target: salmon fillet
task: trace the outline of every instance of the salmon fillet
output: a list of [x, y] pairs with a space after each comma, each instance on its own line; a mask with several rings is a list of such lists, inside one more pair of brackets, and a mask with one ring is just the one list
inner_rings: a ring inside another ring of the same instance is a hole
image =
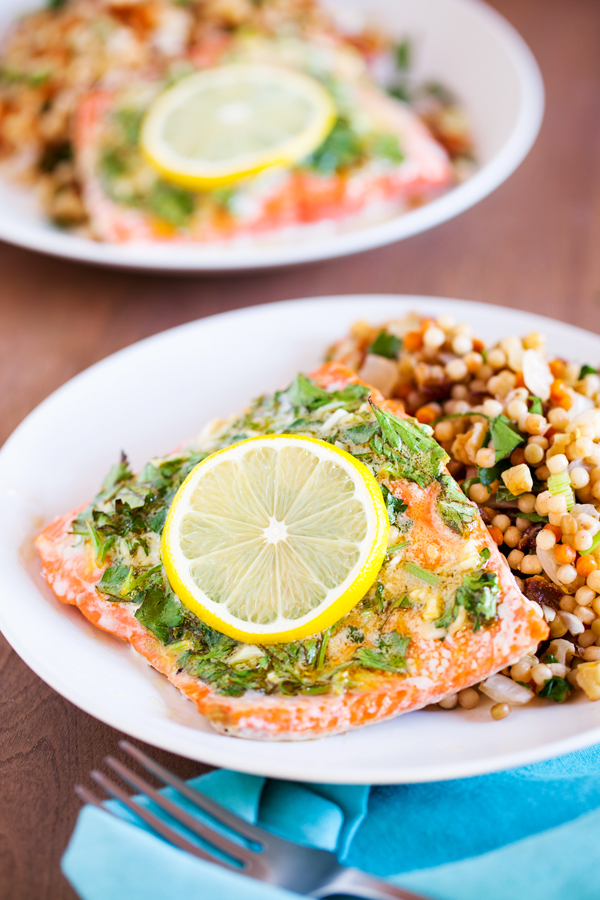
[[148, 209], [115, 200], [107, 190], [101, 174], [104, 136], [118, 101], [118, 92], [96, 90], [83, 97], [79, 105], [74, 127], [74, 146], [85, 202], [93, 232], [101, 240], [119, 243], [154, 241], [185, 244], [272, 233], [284, 228], [356, 217], [369, 208], [380, 209], [384, 216], [400, 212], [399, 204], [430, 198], [451, 184], [454, 176], [448, 154], [409, 107], [368, 86], [356, 88], [356, 104], [367, 110], [384, 132], [397, 136], [405, 158], [402, 163], [391, 167], [363, 166], [344, 172], [325, 174], [302, 167], [296, 167], [254, 180], [246, 187], [241, 186], [234, 216], [208, 199], [183, 227], [174, 227]]
[[[263, 740], [302, 740], [340, 733], [424, 707], [474, 684], [514, 662], [547, 637], [548, 627], [530, 602], [524, 598], [475, 507], [467, 500], [462, 501], [468, 522], [464, 535], [459, 533], [440, 516], [441, 479], [422, 487], [411, 479], [399, 478], [385, 482], [391, 496], [405, 508], [396, 520], [398, 528], [410, 522], [409, 563], [394, 563], [393, 553], [381, 572], [382, 595], [372, 593], [333, 629], [326, 646], [327, 666], [338, 673], [330, 691], [313, 695], [270, 693], [251, 690], [229, 697], [212, 684], [182, 669], [180, 656], [137, 619], [135, 604], [109, 600], [96, 589], [106, 567], [98, 565], [92, 543], [73, 536], [73, 521], [79, 511], [68, 513], [49, 524], [35, 539], [46, 581], [60, 601], [76, 606], [96, 626], [131, 644], [155, 669], [166, 676], [220, 733]], [[497, 578], [498, 594], [497, 614], [493, 621], [473, 624], [462, 606], [448, 628], [438, 624], [444, 612], [440, 599], [426, 582], [415, 581], [410, 566], [448, 574], [448, 585], [484, 566], [488, 578]], [[398, 634], [408, 642], [405, 671], [388, 671], [370, 667], [363, 649], [382, 647], [381, 641]], [[349, 385], [364, 385], [353, 372], [338, 363], [329, 363], [312, 375], [317, 387], [338, 391]], [[404, 417], [397, 402], [386, 401], [372, 388], [369, 394], [379, 410]], [[401, 591], [407, 602], [377, 610], [376, 599]], [[364, 665], [357, 666], [355, 660], [357, 633], [362, 639]], [[355, 673], [349, 682], [343, 682], [346, 676], [345, 665]], [[249, 421], [250, 412], [234, 426]]]

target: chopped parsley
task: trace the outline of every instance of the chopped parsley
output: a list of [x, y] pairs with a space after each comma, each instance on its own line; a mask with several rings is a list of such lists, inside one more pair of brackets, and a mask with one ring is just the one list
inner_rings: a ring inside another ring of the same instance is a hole
[[360, 648], [354, 655], [353, 660], [359, 663], [366, 668], [392, 672], [402, 671], [406, 669], [406, 650], [410, 642], [410, 637], [406, 635], [400, 635], [394, 631], [381, 637], [378, 643], [378, 649]]
[[545, 683], [537, 696], [550, 699], [555, 702], [560, 703], [564, 702], [569, 696], [572, 690], [572, 685], [564, 678], [558, 676], [554, 676]]
[[383, 329], [367, 349], [368, 353], [395, 360], [402, 346], [402, 340]]
[[495, 572], [485, 569], [481, 569], [465, 576], [462, 583], [457, 590], [453, 603], [449, 606], [443, 616], [435, 622], [436, 627], [448, 629], [458, 615], [460, 607], [464, 607], [474, 620], [473, 630], [477, 631], [484, 625], [491, 625], [497, 619], [497, 606], [500, 589], [498, 578]]

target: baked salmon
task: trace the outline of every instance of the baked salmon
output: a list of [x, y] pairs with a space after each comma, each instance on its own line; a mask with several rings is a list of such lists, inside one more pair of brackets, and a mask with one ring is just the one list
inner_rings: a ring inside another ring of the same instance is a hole
[[[548, 627], [534, 606], [523, 596], [477, 511], [446, 471], [447, 456], [426, 428], [404, 414], [398, 401], [388, 401], [340, 363], [328, 363], [308, 378], [299, 375], [288, 389], [258, 399], [240, 417], [210, 425], [192, 445], [169, 456], [153, 460], [135, 477], [124, 459], [112, 469], [96, 499], [86, 509], [70, 512], [49, 524], [35, 539], [45, 578], [59, 600], [77, 606], [93, 624], [129, 643], [190, 700], [218, 732], [264, 740], [302, 740], [340, 733], [425, 707], [476, 683], [519, 659], [548, 635]], [[335, 443], [365, 462], [380, 483], [391, 522], [389, 551], [375, 584], [349, 614], [326, 632], [294, 643], [265, 646], [244, 645], [209, 628], [182, 605], [169, 586], [160, 561], [160, 533], [173, 495], [190, 470], [210, 453], [245, 438], [268, 433], [306, 434]]]
[[[332, 132], [310, 161], [288, 167], [274, 167], [224, 190], [187, 191], [161, 180], [138, 150], [136, 126], [163, 85], [150, 77], [145, 81], [115, 90], [98, 89], [86, 94], [80, 101], [74, 124], [74, 149], [85, 203], [95, 237], [115, 243], [154, 241], [185, 244], [273, 234], [283, 229], [323, 222], [351, 222], [364, 215], [385, 219], [436, 195], [453, 183], [454, 175], [449, 155], [409, 106], [393, 98], [368, 79], [344, 86], [351, 112], [341, 112]], [[352, 120], [360, 121], [364, 136]]]

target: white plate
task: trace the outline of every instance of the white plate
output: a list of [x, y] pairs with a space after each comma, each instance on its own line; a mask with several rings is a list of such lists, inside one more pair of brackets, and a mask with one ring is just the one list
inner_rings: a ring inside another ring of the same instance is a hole
[[600, 355], [600, 338], [568, 325], [526, 313], [462, 301], [422, 297], [355, 296], [292, 301], [226, 313], [173, 329], [131, 346], [88, 369], [51, 395], [19, 426], [0, 452], [0, 573], [0, 629], [24, 661], [56, 691], [97, 718], [137, 738], [181, 755], [232, 769], [292, 779], [348, 783], [386, 783], [442, 780], [505, 768], [556, 755], [600, 741], [600, 704], [584, 700], [515, 709], [507, 720], [492, 722], [486, 704], [472, 711], [421, 711], [346, 735], [304, 743], [262, 743], [218, 735], [166, 679], [144, 664], [125, 644], [93, 627], [76, 609], [58, 604], [40, 576], [30, 537], [49, 519], [89, 500], [123, 447], [136, 467], [186, 440], [210, 418], [239, 411], [253, 396], [284, 386], [299, 370], [309, 371], [319, 363], [328, 344], [344, 334], [350, 323], [362, 317], [377, 322], [413, 309], [433, 316], [445, 311], [473, 324], [477, 333], [493, 341], [504, 335], [540, 330], [547, 334], [550, 348], [568, 358], [597, 365]]
[[[423, 207], [387, 221], [345, 233], [331, 234], [327, 224], [279, 243], [247, 243], [186, 247], [141, 244], [124, 246], [97, 243], [60, 232], [44, 221], [29, 193], [5, 181], [0, 183], [0, 239], [28, 248], [63, 257], [112, 266], [167, 271], [225, 271], [280, 266], [337, 257], [388, 244], [430, 228], [453, 217], [477, 203], [505, 181], [526, 156], [537, 135], [542, 120], [544, 97], [541, 76], [531, 52], [516, 31], [497, 12], [478, 0], [323, 0], [328, 7], [343, 7], [344, 17], [364, 17], [398, 40], [408, 35], [416, 44], [415, 80], [437, 80], [454, 89], [472, 119], [480, 170], [469, 181]], [[23, 10], [22, 0], [0, 0], [0, 35]]]

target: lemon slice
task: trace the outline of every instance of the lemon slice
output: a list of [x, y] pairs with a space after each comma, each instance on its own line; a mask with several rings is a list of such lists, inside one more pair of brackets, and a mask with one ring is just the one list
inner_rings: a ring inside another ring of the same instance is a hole
[[269, 65], [249, 64], [233, 64], [199, 72], [186, 77], [160, 95], [151, 106], [143, 122], [140, 139], [142, 151], [150, 163], [167, 179], [185, 187], [204, 189], [225, 185], [274, 165], [290, 166], [305, 157], [321, 144], [331, 129], [335, 118], [335, 107], [330, 94], [313, 78], [292, 70]]
[[362, 598], [375, 579], [385, 556], [390, 526], [380, 487], [367, 468], [346, 452], [317, 439], [286, 435], [273, 435], [246, 440], [211, 455], [190, 473], [175, 497], [163, 530], [162, 555], [169, 581], [184, 605], [215, 629], [241, 641], [253, 643], [289, 642], [322, 631], [343, 617]]

